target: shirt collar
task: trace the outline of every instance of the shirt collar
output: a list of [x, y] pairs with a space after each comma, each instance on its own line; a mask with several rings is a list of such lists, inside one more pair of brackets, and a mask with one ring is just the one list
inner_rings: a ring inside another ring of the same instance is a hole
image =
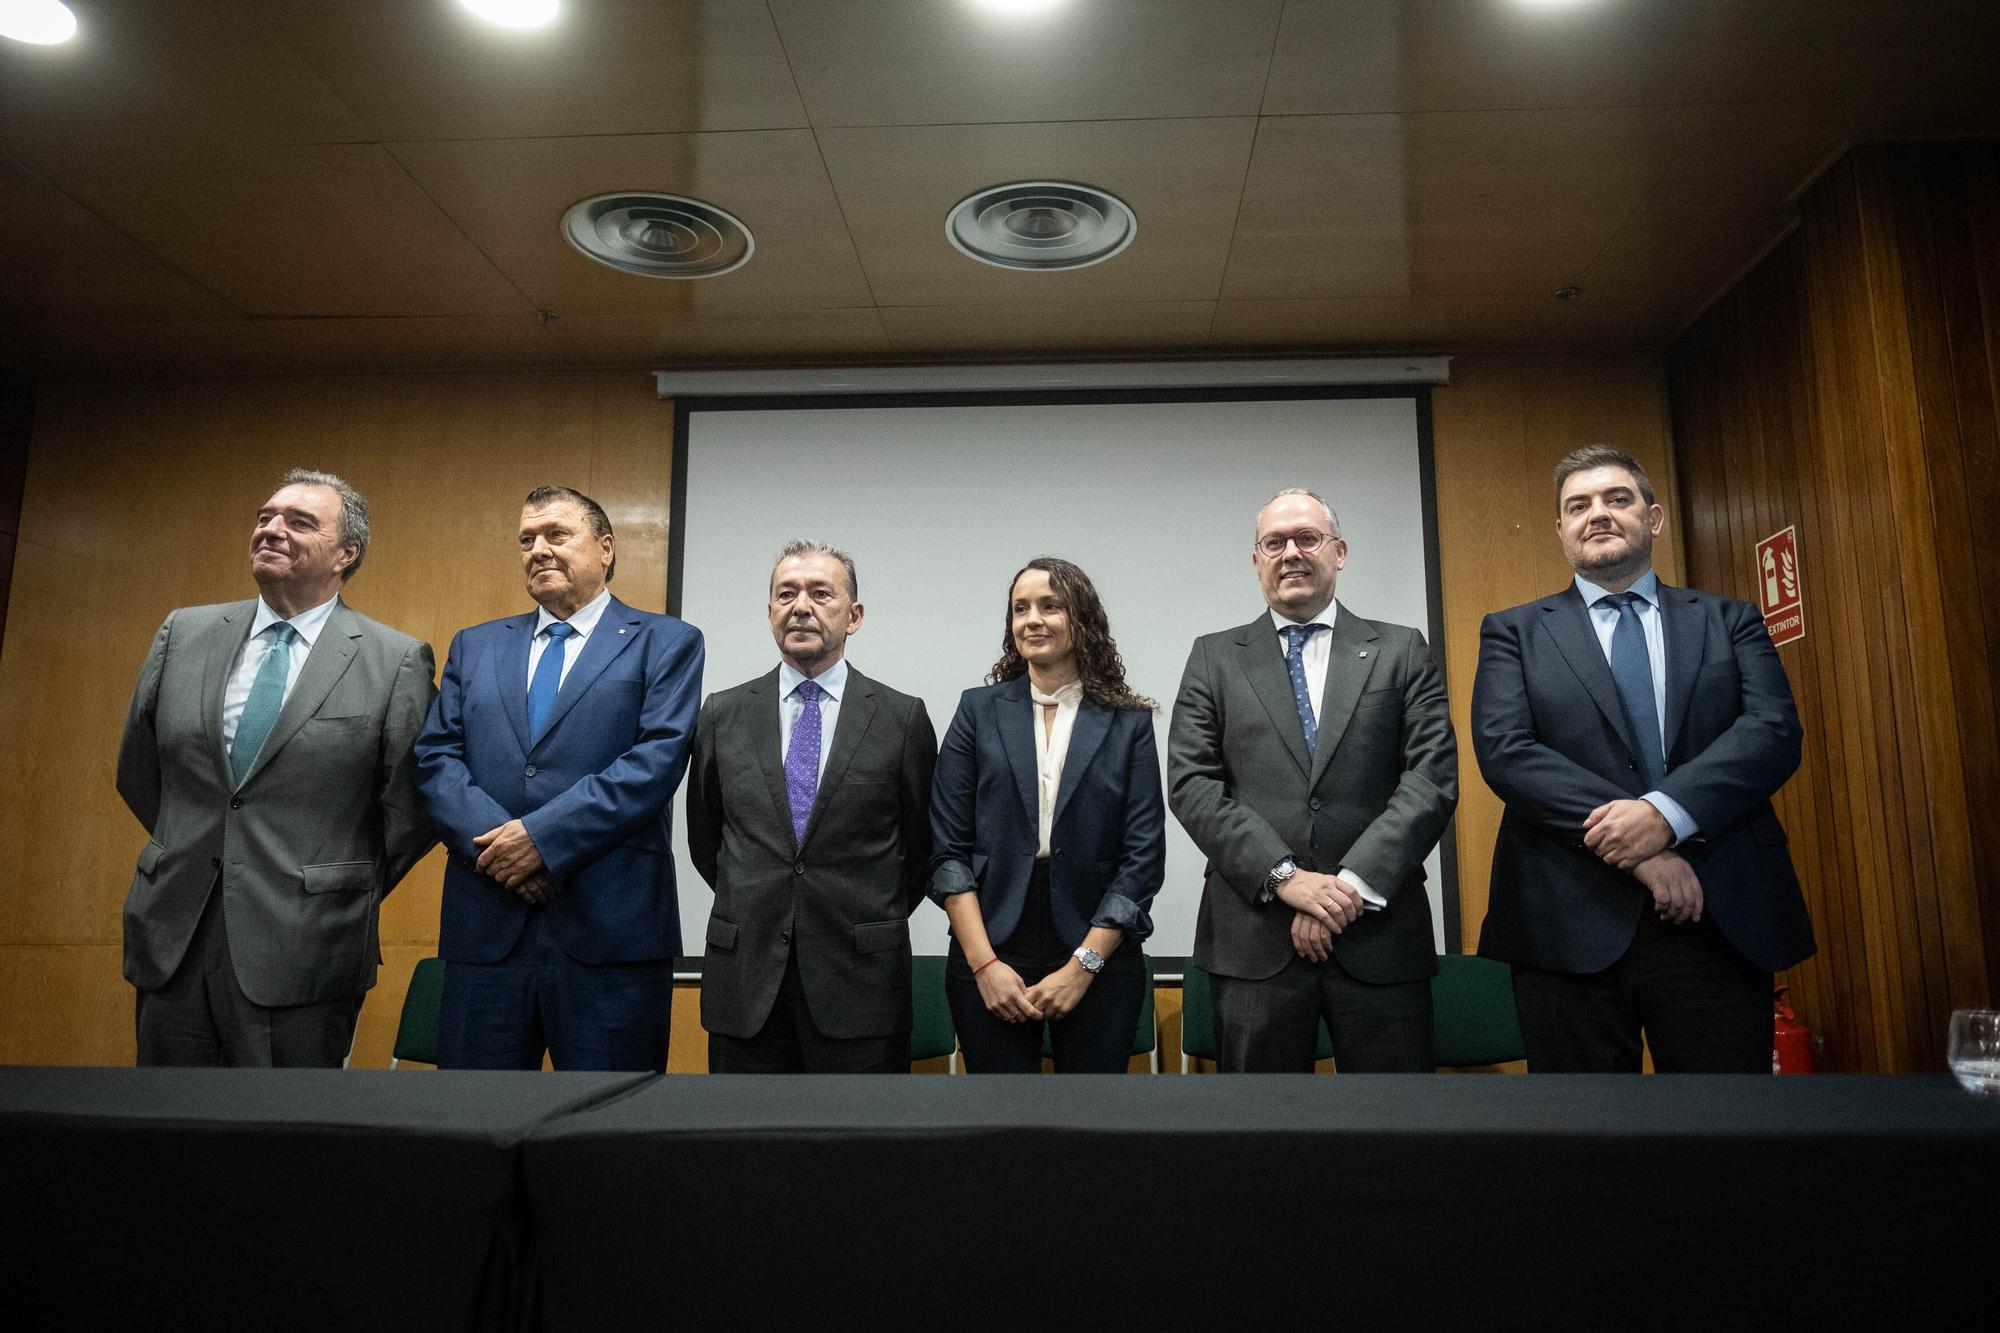
[[1281, 634], [1287, 629], [1302, 624], [1324, 624], [1330, 631], [1334, 626], [1338, 609], [1337, 600], [1331, 602], [1318, 613], [1302, 621], [1296, 621], [1283, 616], [1274, 609], [1270, 611], [1270, 617], [1275, 630]]
[[[569, 617], [567, 621], [578, 639], [587, 638], [601, 617], [610, 599], [608, 586], [600, 590], [599, 594]], [[534, 633], [539, 636], [558, 618], [542, 607], [538, 612]]]
[[[847, 660], [843, 657], [813, 679], [837, 704], [841, 701], [849, 673]], [[780, 698], [790, 697], [800, 684], [808, 678], [786, 661], [780, 661], [779, 673]]]
[[[1648, 605], [1657, 609], [1659, 602], [1657, 572], [1649, 568], [1640, 578], [1631, 585], [1629, 591], [1638, 594]], [[1593, 583], [1579, 574], [1574, 577], [1574, 584], [1588, 607], [1595, 608], [1602, 599], [1616, 595]]]
[[338, 593], [326, 601], [285, 621], [260, 595], [257, 608], [250, 631], [250, 637], [254, 638], [272, 625], [282, 622], [289, 623], [302, 641], [311, 649], [339, 600]]

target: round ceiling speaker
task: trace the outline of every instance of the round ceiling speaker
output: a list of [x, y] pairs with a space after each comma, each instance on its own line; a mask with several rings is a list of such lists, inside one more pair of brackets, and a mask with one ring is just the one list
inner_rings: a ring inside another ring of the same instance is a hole
[[944, 230], [956, 250], [984, 263], [1011, 269], [1044, 271], [1080, 268], [1108, 260], [1130, 244], [1136, 232], [1136, 216], [1125, 203], [1107, 192], [1074, 183], [1035, 181], [993, 186], [961, 200], [948, 214]]
[[656, 192], [624, 191], [593, 196], [574, 203], [563, 215], [562, 232], [571, 245], [588, 257], [622, 271], [643, 276], [676, 279], [708, 278], [737, 269], [749, 260], [754, 252], [754, 240], [746, 225], [727, 211], [699, 200]]

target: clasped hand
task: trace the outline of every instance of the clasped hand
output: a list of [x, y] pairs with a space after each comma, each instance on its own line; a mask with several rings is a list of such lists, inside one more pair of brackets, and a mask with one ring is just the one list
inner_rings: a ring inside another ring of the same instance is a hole
[[[493, 878], [507, 888], [514, 889], [530, 901], [545, 901], [548, 884], [543, 858], [521, 820], [514, 819], [473, 839], [473, 844], [481, 850], [475, 865], [477, 871]], [[539, 874], [544, 897], [538, 898], [521, 891]]]
[[1608, 802], [1591, 811], [1583, 825], [1585, 846], [1602, 860], [1620, 870], [1632, 873], [1640, 863], [1666, 849], [1673, 840], [1673, 829], [1659, 810], [1647, 800], [1633, 798]]
[[1061, 1019], [1073, 1011], [1090, 986], [1094, 975], [1072, 959], [1030, 987], [1025, 984], [1017, 972], [1003, 961], [997, 959], [979, 969], [975, 977], [982, 1000], [989, 1012], [1005, 1021], [1014, 1023]]

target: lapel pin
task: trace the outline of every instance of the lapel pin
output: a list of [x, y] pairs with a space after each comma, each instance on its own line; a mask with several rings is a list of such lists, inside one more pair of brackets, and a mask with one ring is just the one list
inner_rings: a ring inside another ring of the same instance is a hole
[[620, 636], [625, 635], [626, 631], [624, 628], [621, 628], [617, 631]]
[[1358, 652], [1358, 657], [1365, 660], [1368, 656], [1368, 653], [1365, 649]]

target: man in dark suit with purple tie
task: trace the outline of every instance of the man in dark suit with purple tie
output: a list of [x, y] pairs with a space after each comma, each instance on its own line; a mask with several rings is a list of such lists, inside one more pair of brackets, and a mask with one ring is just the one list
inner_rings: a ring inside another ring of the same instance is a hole
[[1771, 796], [1799, 764], [1801, 732], [1787, 678], [1756, 609], [1738, 600], [1662, 584], [1651, 568], [1652, 546], [1666, 519], [1643, 467], [1623, 452], [1600, 444], [1575, 451], [1556, 466], [1558, 532], [1576, 577], [1560, 593], [1486, 617], [1472, 707], [1475, 748], [1483, 776], [1507, 805], [1495, 846], [1490, 899], [1479, 953], [1511, 963], [1530, 1069], [1544, 1072], [1639, 1071], [1643, 1034], [1660, 1072], [1759, 1072], [1771, 1069], [1772, 973], [1814, 953], [1812, 930]]

